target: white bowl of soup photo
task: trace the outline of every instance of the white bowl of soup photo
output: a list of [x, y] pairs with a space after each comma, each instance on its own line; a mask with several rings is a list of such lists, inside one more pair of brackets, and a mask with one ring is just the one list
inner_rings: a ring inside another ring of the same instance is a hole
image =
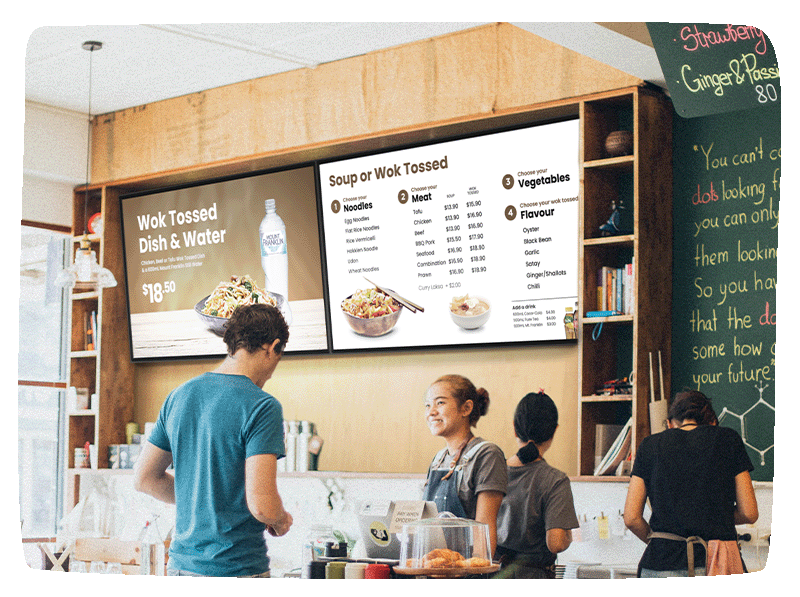
[[458, 326], [469, 330], [478, 328], [484, 325], [488, 320], [491, 313], [491, 306], [489, 301], [485, 297], [476, 295], [468, 295], [453, 297], [450, 304], [450, 314], [452, 319]]

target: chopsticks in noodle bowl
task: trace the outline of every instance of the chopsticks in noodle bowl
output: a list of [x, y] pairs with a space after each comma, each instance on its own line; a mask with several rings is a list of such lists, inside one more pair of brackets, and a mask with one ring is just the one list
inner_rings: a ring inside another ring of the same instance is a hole
[[379, 286], [375, 283], [365, 277], [364, 279], [375, 286], [377, 290], [378, 290], [389, 296], [408, 309], [413, 313], [420, 311], [424, 312], [424, 308], [390, 290], [388, 290]]

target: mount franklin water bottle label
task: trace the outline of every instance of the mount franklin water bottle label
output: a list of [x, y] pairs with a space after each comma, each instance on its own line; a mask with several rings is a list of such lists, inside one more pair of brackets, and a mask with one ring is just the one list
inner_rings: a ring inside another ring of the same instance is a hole
[[277, 233], [269, 233], [261, 236], [261, 242], [262, 256], [277, 254], [284, 254], [287, 252], [285, 239], [284, 235]]

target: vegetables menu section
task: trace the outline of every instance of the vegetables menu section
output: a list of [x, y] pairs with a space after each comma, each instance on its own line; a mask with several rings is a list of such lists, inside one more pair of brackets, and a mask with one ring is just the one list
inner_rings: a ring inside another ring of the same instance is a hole
[[[577, 304], [579, 177], [578, 120], [565, 121], [319, 164], [319, 172], [333, 350], [544, 341], [575, 339], [572, 316]], [[359, 317], [352, 314], [359, 305], [375, 295], [382, 304], [364, 305]], [[385, 293], [358, 293], [379, 286]], [[381, 300], [394, 292], [394, 299]]]

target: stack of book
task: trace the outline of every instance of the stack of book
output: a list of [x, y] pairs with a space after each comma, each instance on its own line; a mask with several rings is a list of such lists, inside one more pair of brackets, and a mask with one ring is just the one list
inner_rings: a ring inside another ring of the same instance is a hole
[[614, 475], [621, 463], [627, 459], [631, 452], [632, 417], [627, 422], [620, 430], [615, 439], [604, 455], [597, 464], [594, 471], [594, 475]]
[[619, 268], [604, 266], [598, 270], [597, 285], [597, 310], [604, 312], [612, 311], [621, 314], [629, 314], [633, 312], [634, 297], [633, 293], [634, 265], [633, 261]]

